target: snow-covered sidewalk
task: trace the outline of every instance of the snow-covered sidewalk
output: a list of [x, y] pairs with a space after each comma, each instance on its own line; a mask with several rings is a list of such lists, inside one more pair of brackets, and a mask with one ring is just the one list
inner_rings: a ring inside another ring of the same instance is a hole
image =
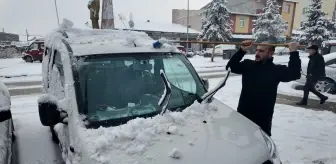
[[[327, 111], [315, 111], [286, 105], [276, 104], [273, 122], [272, 137], [276, 143], [280, 152], [280, 156], [284, 164], [298, 164], [313, 163], [313, 161], [321, 161], [325, 164], [336, 164], [336, 158], [335, 150], [336, 144], [336, 116], [334, 113]], [[238, 77], [230, 77], [225, 87], [218, 92], [215, 96], [218, 99], [234, 109], [238, 108], [237, 107], [241, 89], [241, 77], [237, 76]], [[220, 79], [210, 80], [210, 86], [216, 86]], [[278, 88], [281, 90], [282, 86]]]

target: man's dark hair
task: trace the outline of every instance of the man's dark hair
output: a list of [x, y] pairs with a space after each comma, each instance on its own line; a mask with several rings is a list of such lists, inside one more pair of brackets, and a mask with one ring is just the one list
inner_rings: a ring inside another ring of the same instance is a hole
[[[269, 50], [274, 52], [276, 47], [277, 46], [269, 46]], [[260, 43], [264, 43], [271, 44], [275, 44], [277, 43], [273, 43], [270, 41], [264, 41]]]

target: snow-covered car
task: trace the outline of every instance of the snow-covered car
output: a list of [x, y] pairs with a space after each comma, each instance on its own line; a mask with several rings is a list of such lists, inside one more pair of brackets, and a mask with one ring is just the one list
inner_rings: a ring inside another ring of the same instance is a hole
[[[329, 54], [323, 55], [325, 61], [325, 65], [326, 77], [318, 81], [315, 86], [315, 89], [321, 92], [328, 93], [335, 93], [336, 91], [336, 53], [331, 53]], [[299, 83], [304, 85], [306, 81], [307, 68], [307, 64], [309, 63], [303, 63], [302, 66], [302, 74], [301, 78], [296, 81], [299, 82]]]
[[14, 140], [15, 142], [14, 128], [11, 111], [10, 109], [11, 107], [11, 103], [9, 91], [8, 89], [3, 82], [0, 81], [0, 163], [5, 164], [10, 164], [12, 163], [13, 145]]
[[242, 164], [263, 164], [280, 163], [276, 146], [270, 137], [255, 124], [212, 96], [223, 86], [228, 76], [215, 88], [207, 91], [208, 85], [207, 81], [200, 78], [192, 65], [184, 55], [175, 47], [155, 41], [146, 34], [141, 32], [116, 30], [82, 30], [63, 25], [62, 28], [50, 33], [46, 40], [46, 51], [43, 61], [43, 90], [45, 94], [38, 99], [40, 120], [42, 125], [51, 127], [59, 140], [64, 160], [68, 163], [93, 164], [127, 164], [131, 163], [146, 164], [174, 164], [183, 163], [202, 164], [206, 163], [217, 164], [227, 163]]

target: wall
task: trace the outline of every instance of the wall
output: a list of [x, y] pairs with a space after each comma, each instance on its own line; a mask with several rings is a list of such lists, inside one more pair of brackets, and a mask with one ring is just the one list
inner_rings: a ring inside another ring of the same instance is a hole
[[[300, 0], [298, 4], [297, 2], [297, 5], [295, 13], [294, 25], [294, 29], [299, 29], [302, 22], [307, 20], [307, 14], [304, 13], [304, 8], [308, 7], [309, 3], [310, 5], [311, 0]], [[336, 0], [322, 0], [323, 2], [322, 6], [322, 10], [327, 14], [326, 17], [332, 19], [333, 13], [335, 6], [335, 4]]]
[[[182, 25], [186, 27], [187, 27], [187, 10], [181, 9], [173, 9], [172, 12], [172, 23], [174, 23]], [[200, 10], [189, 10], [189, 22], [190, 28], [192, 28], [196, 30], [200, 31], [201, 27]]]
[[[240, 34], [247, 34], [251, 33], [251, 25], [252, 27], [251, 22], [252, 16], [244, 15], [235, 14], [235, 15], [233, 18], [232, 16], [235, 26], [233, 29], [233, 33]], [[241, 24], [241, 19], [243, 23], [243, 24]], [[240, 25], [244, 25], [242, 26]]]
[[296, 6], [295, 2], [289, 2], [285, 1], [283, 4], [282, 10], [282, 14], [283, 18], [288, 24], [288, 26], [286, 34], [287, 36], [291, 36], [292, 31], [293, 27], [293, 25], [294, 21], [293, 23], [295, 16], [294, 18]]

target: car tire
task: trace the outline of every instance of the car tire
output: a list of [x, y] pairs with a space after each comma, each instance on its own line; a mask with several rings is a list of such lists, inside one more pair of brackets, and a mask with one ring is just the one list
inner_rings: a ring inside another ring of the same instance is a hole
[[26, 56], [25, 59], [26, 62], [31, 63], [33, 62], [33, 60], [31, 56]]
[[336, 82], [330, 79], [326, 78], [325, 79], [319, 80], [315, 85], [315, 89], [320, 92], [323, 93], [335, 93], [336, 89]]
[[50, 126], [50, 130], [52, 135], [52, 141], [57, 144], [59, 144], [59, 139], [56, 132], [55, 131], [53, 126]]

